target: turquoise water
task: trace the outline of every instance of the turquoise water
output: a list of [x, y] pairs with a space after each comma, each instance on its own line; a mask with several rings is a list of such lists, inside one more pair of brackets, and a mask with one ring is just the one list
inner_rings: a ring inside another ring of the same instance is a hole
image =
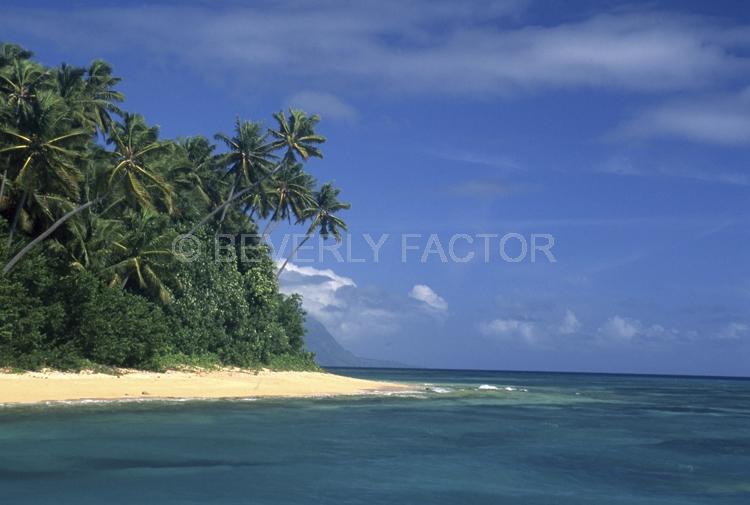
[[0, 503], [19, 504], [355, 504], [750, 504], [750, 381], [738, 380], [527, 373], [339, 370], [346, 375], [405, 381], [414, 384], [414, 394], [334, 399], [125, 403], [0, 408]]

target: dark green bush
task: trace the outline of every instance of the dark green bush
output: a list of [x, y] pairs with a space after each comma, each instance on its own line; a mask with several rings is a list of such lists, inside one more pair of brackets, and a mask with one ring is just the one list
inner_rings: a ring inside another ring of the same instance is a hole
[[155, 368], [158, 356], [166, 351], [169, 338], [169, 329], [166, 318], [160, 308], [140, 296], [116, 288], [103, 288], [94, 296], [81, 306], [78, 321], [79, 326], [75, 339], [76, 346], [83, 357], [100, 364], [120, 367]]
[[224, 261], [216, 261], [207, 254], [192, 263], [174, 263], [179, 288], [175, 291], [173, 301], [166, 305], [150, 300], [141, 294], [106, 286], [100, 276], [90, 272], [73, 270], [50, 249], [42, 248], [20, 265], [10, 276], [0, 276], [0, 366], [27, 369], [49, 368], [72, 369], [101, 365], [105, 366], [162, 369], [182, 365], [224, 364], [247, 367], [267, 366], [284, 369], [310, 369], [315, 365], [304, 349], [304, 315], [299, 297], [279, 294], [273, 264], [266, 255], [246, 264], [238, 262], [234, 252], [229, 251]]
[[35, 254], [11, 275], [0, 277], [0, 365], [33, 369], [54, 365], [55, 336], [65, 327], [65, 311], [52, 260], [42, 254]]

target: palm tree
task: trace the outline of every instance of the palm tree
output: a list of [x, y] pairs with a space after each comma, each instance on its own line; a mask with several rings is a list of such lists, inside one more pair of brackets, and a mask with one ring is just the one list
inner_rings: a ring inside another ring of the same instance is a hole
[[0, 43], [0, 69], [11, 64], [14, 60], [28, 60], [33, 56], [33, 52], [29, 51], [18, 45], [9, 43]]
[[[0, 127], [0, 133], [11, 140], [11, 145], [0, 149], [0, 154], [8, 154], [12, 158], [6, 166], [0, 186], [0, 200], [3, 196], [7, 179], [13, 180], [13, 184], [22, 190], [22, 194], [17, 204], [9, 236], [10, 244], [20, 216], [30, 194], [36, 192], [64, 195], [74, 201], [78, 200], [82, 175], [74, 161], [82, 156], [81, 143], [72, 144], [89, 134], [83, 130], [70, 130], [64, 105], [59, 97], [50, 93], [43, 93], [38, 96], [38, 101], [34, 106], [33, 124], [23, 133], [14, 128]], [[19, 167], [13, 172], [9, 171], [14, 166]]]
[[214, 161], [212, 153], [215, 148], [205, 137], [199, 136], [181, 139], [172, 145], [172, 150], [164, 160], [167, 164], [164, 170], [175, 189], [175, 193], [191, 211], [200, 207], [199, 212], [204, 212], [207, 207], [220, 204], [223, 200], [218, 191], [219, 181], [213, 169]]
[[83, 86], [83, 77], [85, 73], [85, 69], [79, 67], [75, 67], [62, 63], [54, 72], [57, 93], [68, 103], [71, 104], [80, 98]]
[[[31, 57], [31, 53], [26, 54], [24, 58], [19, 58], [19, 53], [24, 50], [18, 46], [6, 43], [0, 43], [0, 74], [5, 70], [3, 69], [17, 59], [26, 59]], [[8, 124], [12, 119], [12, 115], [7, 103], [9, 99], [8, 93], [0, 86], [0, 125]], [[0, 183], [0, 211], [4, 210], [6, 203], [4, 196], [4, 192], [6, 184], [6, 176], [9, 169], [9, 164], [6, 159], [2, 169], [3, 174]], [[0, 148], [4, 145], [0, 143]]]
[[0, 72], [0, 93], [5, 93], [7, 105], [11, 108], [15, 121], [15, 126], [18, 127], [33, 115], [34, 104], [37, 98], [37, 93], [45, 88], [50, 74], [39, 65], [27, 60], [15, 58], [6, 69]]
[[[258, 185], [262, 179], [268, 172], [272, 164], [271, 159], [272, 146], [267, 142], [267, 134], [261, 133], [261, 125], [248, 121], [242, 122], [237, 118], [235, 126], [235, 132], [233, 137], [223, 133], [215, 135], [216, 140], [222, 141], [230, 151], [220, 157], [220, 163], [232, 180], [226, 203], [232, 200], [236, 190], [241, 187], [252, 187]], [[219, 223], [219, 227], [224, 220], [228, 209], [228, 205], [223, 208]]]
[[68, 228], [71, 238], [63, 243], [53, 239], [53, 247], [57, 250], [62, 251], [70, 257], [70, 267], [79, 271], [96, 271], [101, 270], [111, 263], [113, 258], [119, 250], [115, 245], [124, 235], [124, 223], [117, 219], [108, 219], [96, 217], [88, 221], [80, 220], [71, 220]]
[[[281, 111], [273, 115], [279, 125], [277, 130], [269, 130], [269, 134], [276, 139], [269, 145], [273, 150], [286, 149], [285, 153], [281, 161], [252, 185], [234, 193], [232, 197], [228, 199], [205, 216], [190, 230], [189, 234], [193, 234], [213, 217], [220, 212], [224, 213], [224, 209], [235, 201], [246, 196], [250, 192], [256, 190], [264, 181], [273, 176], [288, 162], [294, 162], [298, 154], [305, 162], [311, 157], [322, 158], [322, 154], [315, 145], [325, 142], [325, 137], [316, 134], [314, 129], [320, 118], [316, 115], [309, 116], [299, 110], [290, 110], [290, 115], [287, 119]], [[263, 199], [258, 197], [254, 203], [256, 204]]]
[[[4, 108], [0, 112], [0, 119], [10, 119], [16, 127], [20, 126], [22, 117], [30, 113], [36, 95], [37, 87], [41, 85], [48, 75], [41, 67], [27, 60], [34, 54], [17, 45], [4, 43], [0, 47], [0, 104]], [[0, 205], [3, 205], [4, 191], [7, 184], [7, 178], [8, 166], [6, 165], [0, 185]]]
[[8, 204], [7, 200], [8, 200], [5, 196], [5, 191], [7, 175], [10, 169], [10, 165], [9, 160], [5, 159], [0, 159], [2, 174], [0, 176], [2, 179], [0, 182], [0, 215], [4, 211]]
[[58, 94], [65, 100], [69, 107], [71, 118], [80, 126], [94, 131], [103, 136], [110, 131], [112, 124], [111, 113], [123, 114], [116, 104], [124, 99], [122, 93], [116, 91], [112, 88], [121, 80], [111, 76], [111, 67], [106, 63], [100, 60], [96, 60], [86, 69], [71, 66], [63, 63], [55, 72], [55, 78]]
[[33, 191], [28, 193], [26, 200], [25, 206], [18, 208], [20, 212], [17, 225], [17, 229], [21, 230], [29, 235], [33, 234], [34, 230], [45, 229], [52, 223], [54, 223], [58, 216], [74, 207], [78, 204], [63, 196], [37, 191]]
[[172, 213], [172, 187], [157, 173], [152, 171], [146, 163], [149, 154], [165, 148], [166, 144], [157, 142], [157, 129], [147, 127], [142, 117], [138, 115], [125, 114], [123, 122], [115, 125], [110, 142], [115, 145], [114, 158], [114, 166], [109, 172], [105, 193], [91, 199], [66, 213], [19, 251], [3, 268], [2, 273], [7, 274], [30, 251], [73, 217], [87, 209], [102, 202], [111, 195], [114, 190], [121, 189], [128, 200], [133, 200], [144, 208], [152, 208], [153, 200], [149, 191], [152, 188], [146, 185], [151, 184], [161, 192], [168, 213]]
[[115, 263], [105, 268], [103, 272], [109, 275], [109, 286], [125, 288], [132, 284], [144, 292], [156, 294], [163, 303], [169, 303], [171, 296], [165, 282], [169, 270], [168, 265], [173, 259], [173, 254], [171, 246], [171, 234], [164, 231], [164, 227], [159, 215], [150, 209], [143, 209], [138, 212], [130, 210], [125, 215], [124, 226], [128, 230], [122, 238], [112, 242], [116, 259]]
[[126, 195], [138, 205], [144, 208], [152, 208], [154, 204], [150, 189], [155, 188], [160, 192], [168, 214], [173, 211], [172, 197], [173, 191], [168, 182], [159, 174], [148, 166], [149, 157], [159, 151], [168, 148], [167, 144], [158, 141], [158, 127], [148, 127], [141, 115], [125, 113], [122, 123], [116, 123], [113, 128], [108, 143], [114, 145], [115, 164], [108, 177], [107, 186], [112, 189], [113, 182], [120, 181], [124, 182]]
[[312, 220], [305, 237], [290, 254], [277, 272], [277, 277], [279, 277], [291, 259], [305, 242], [311, 238], [316, 230], [324, 240], [332, 236], [337, 242], [341, 242], [341, 237], [340, 230], [347, 230], [346, 223], [341, 219], [335, 215], [337, 212], [351, 208], [351, 204], [347, 202], [339, 202], [338, 197], [340, 190], [333, 187], [332, 183], [326, 183], [315, 193], [314, 200], [314, 205], [305, 210], [304, 216]]
[[320, 120], [318, 115], [308, 116], [304, 111], [297, 109], [289, 109], [289, 117], [285, 116], [283, 111], [272, 114], [278, 124], [278, 130], [269, 130], [270, 135], [276, 139], [272, 144], [273, 149], [286, 148], [285, 161], [294, 162], [298, 154], [305, 162], [311, 157], [323, 158], [323, 154], [316, 146], [325, 142], [326, 138], [315, 133], [314, 128]]
[[112, 67], [107, 63], [101, 60], [94, 60], [86, 71], [86, 76], [83, 88], [84, 101], [82, 105], [88, 122], [96, 128], [102, 136], [110, 132], [113, 122], [111, 114], [123, 115], [121, 109], [115, 104], [124, 101], [124, 95], [120, 92], [113, 89], [120, 82], [122, 78], [112, 76]]
[[274, 211], [263, 232], [264, 237], [269, 233], [272, 225], [276, 225], [283, 220], [291, 221], [292, 215], [298, 223], [304, 219], [304, 212], [314, 205], [313, 192], [315, 181], [313, 177], [305, 173], [301, 164], [285, 165], [268, 183], [269, 191], [272, 197], [272, 203], [274, 207]]
[[204, 136], [196, 136], [179, 139], [177, 143], [183, 150], [188, 160], [197, 172], [207, 172], [211, 171], [211, 166], [213, 159], [213, 152], [215, 149], [215, 145], [211, 144]]

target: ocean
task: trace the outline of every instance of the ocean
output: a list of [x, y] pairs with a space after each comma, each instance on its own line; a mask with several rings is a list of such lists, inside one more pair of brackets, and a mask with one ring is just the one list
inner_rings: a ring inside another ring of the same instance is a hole
[[409, 382], [415, 391], [405, 394], [290, 400], [158, 401], [0, 407], [0, 504], [112, 505], [117, 504], [457, 504], [613, 504], [750, 504], [750, 380], [706, 378], [502, 372], [338, 369], [337, 373], [366, 378]]

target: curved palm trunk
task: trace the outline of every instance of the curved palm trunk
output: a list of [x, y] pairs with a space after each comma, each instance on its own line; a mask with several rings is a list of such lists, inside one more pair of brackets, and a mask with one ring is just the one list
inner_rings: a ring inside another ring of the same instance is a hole
[[1, 204], [3, 198], [5, 189], [8, 171], [10, 169], [6, 168], [4, 172], [2, 177], [2, 181], [0, 184], [0, 202]]
[[215, 209], [204, 216], [188, 233], [188, 235], [193, 235], [198, 229], [209, 221], [213, 217], [224, 209], [234, 201], [245, 195], [265, 180], [279, 171], [282, 166], [280, 163], [276, 168], [261, 178], [256, 182], [250, 186], [242, 190], [235, 193], [232, 198], [227, 200]]
[[[221, 225], [225, 219], [229, 206], [224, 206], [221, 216], [219, 220], [217, 234], [220, 230]], [[225, 203], [231, 201], [235, 192], [236, 184], [236, 177], [230, 189], [229, 194]]]
[[286, 259], [276, 274], [277, 280], [291, 259], [295, 255], [305, 242], [307, 242], [313, 235], [308, 234], [297, 246]]
[[243, 209], [243, 214], [247, 215], [251, 218], [254, 214], [255, 209], [252, 209], [252, 212], [248, 215], [248, 211], [251, 210], [252, 204], [252, 199], [250, 199]]
[[45, 239], [68, 220], [83, 211], [102, 200], [105, 197], [103, 196], [84, 204], [69, 212], [55, 222], [45, 231], [30, 242], [13, 257], [3, 268], [2, 273], [4, 275], [10, 272], [19, 261], [38, 244]]
[[[263, 230], [262, 235], [264, 237], [269, 233], [269, 229], [271, 229], [275, 228], [278, 224], [277, 218], [278, 216], [278, 207], [277, 207], [266, 225]], [[274, 224], [273, 228], [270, 227]]]
[[277, 220], [271, 219], [266, 226], [262, 234], [263, 238], [269, 235], [277, 228], [281, 221], [282, 220]]
[[16, 209], [12, 223], [7, 243], [7, 247], [10, 248], [18, 223], [22, 210], [28, 196], [28, 189], [24, 189], [21, 199]]
[[[54, 223], [46, 230], [30, 242], [13, 257], [3, 268], [2, 275], [9, 273], [20, 260], [37, 245], [47, 238], [56, 230], [71, 218], [94, 205], [106, 200], [112, 192], [112, 187], [105, 194], [87, 202], [72, 210], [64, 215]], [[125, 174], [118, 181], [118, 185], [124, 180]]]

